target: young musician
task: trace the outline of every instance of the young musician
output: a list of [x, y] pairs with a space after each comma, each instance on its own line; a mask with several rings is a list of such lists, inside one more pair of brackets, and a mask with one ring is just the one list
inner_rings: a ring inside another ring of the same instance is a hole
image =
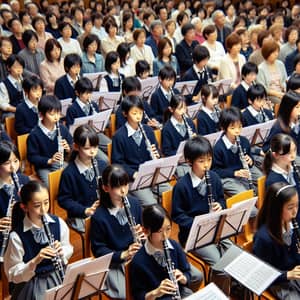
[[[1, 141], [0, 144], [0, 231], [8, 229], [11, 224], [11, 216], [8, 212], [9, 204], [12, 201], [19, 201], [19, 194], [18, 194], [20, 187], [29, 181], [29, 178], [21, 173], [18, 172], [20, 165], [19, 154], [15, 145], [8, 141]], [[1, 244], [3, 235], [0, 233]]]
[[254, 239], [253, 253], [259, 258], [279, 270], [281, 274], [273, 283], [269, 289], [277, 299], [299, 299], [300, 295], [300, 289], [299, 282], [300, 276], [299, 271], [300, 259], [298, 245], [300, 237], [295, 226], [291, 224], [297, 215], [299, 202], [297, 190], [292, 186], [282, 182], [278, 182], [271, 185], [268, 189], [261, 209], [258, 216], [257, 229]]
[[23, 87], [25, 98], [17, 107], [15, 115], [15, 130], [18, 135], [28, 134], [38, 123], [39, 118], [38, 113], [38, 103], [42, 95], [43, 89], [43, 84], [40, 78], [36, 76], [32, 76], [30, 77], [26, 77], [23, 82]]
[[[142, 231], [141, 224], [142, 211], [138, 199], [128, 196], [129, 182], [129, 177], [125, 170], [120, 165], [109, 165], [103, 172], [102, 177], [101, 202], [91, 220], [91, 244], [93, 255], [97, 257], [113, 252], [110, 268], [105, 284], [107, 289], [106, 293], [111, 297], [121, 299], [126, 299], [124, 264], [132, 259], [142, 245], [134, 239], [140, 240], [144, 239], [144, 235]], [[136, 225], [130, 228], [128, 219], [124, 204], [124, 198], [126, 196], [130, 207], [129, 212], [134, 220]]]
[[[131, 181], [135, 179], [138, 171], [139, 165], [149, 160], [159, 158], [158, 147], [153, 131], [149, 126], [140, 124], [142, 120], [144, 112], [144, 108], [142, 100], [136, 96], [128, 96], [121, 102], [122, 110], [127, 121], [115, 134], [112, 139], [112, 162], [122, 165], [128, 174]], [[132, 192], [141, 202], [143, 206], [144, 206], [156, 203], [156, 200], [151, 189], [152, 188], [144, 188]], [[168, 184], [161, 184], [159, 188], [160, 192], [170, 188]]]
[[203, 105], [197, 116], [198, 133], [201, 135], [205, 135], [217, 132], [219, 129], [219, 119], [221, 111], [218, 106], [219, 98], [218, 100], [219, 94], [215, 86], [207, 84], [209, 85], [203, 85], [201, 89], [201, 100]]
[[289, 134], [296, 142], [297, 150], [296, 163], [299, 167], [300, 163], [300, 125], [299, 121], [300, 111], [300, 101], [299, 94], [293, 91], [289, 91], [284, 95], [282, 99], [279, 107], [277, 120], [274, 124], [263, 146], [263, 150], [266, 154], [270, 147], [270, 142], [273, 136], [278, 133], [282, 133]]
[[72, 137], [67, 129], [64, 125], [59, 124], [61, 112], [61, 102], [54, 96], [47, 95], [42, 97], [38, 104], [38, 108], [41, 118], [40, 122], [30, 133], [27, 140], [27, 157], [30, 163], [32, 163], [38, 175], [44, 183], [48, 186], [48, 174], [52, 171], [56, 170], [61, 167], [60, 164], [65, 159], [67, 154], [70, 153], [73, 141]]
[[[230, 107], [232, 108], [225, 109], [221, 112], [220, 121], [220, 126], [224, 133], [220, 139], [216, 143], [214, 147], [214, 151], [213, 168], [218, 175], [220, 176], [225, 192], [231, 195], [234, 195], [246, 190], [254, 188], [254, 185], [258, 178], [263, 175], [258, 168], [254, 164], [250, 151], [250, 144], [246, 137], [240, 136], [242, 128], [242, 116], [240, 110], [235, 107]], [[240, 141], [238, 145], [237, 141], [237, 137], [240, 137]]]
[[[61, 284], [62, 274], [56, 270], [53, 259], [59, 262], [62, 267], [66, 264], [73, 252], [73, 248], [69, 241], [69, 229], [63, 220], [53, 215], [48, 215], [49, 205], [49, 194], [46, 186], [39, 182], [35, 181], [30, 181], [22, 187], [20, 195], [21, 197], [21, 202], [16, 204], [14, 208], [12, 231], [9, 238], [8, 247], [4, 259], [4, 269], [9, 281], [12, 285], [12, 299], [29, 299], [34, 300], [43, 298], [46, 290]], [[49, 237], [47, 232], [48, 227], [53, 237], [53, 242], [49, 242]], [[45, 223], [49, 226], [45, 228]]]
[[[159, 205], [157, 204], [146, 207], [143, 212], [143, 226], [147, 239], [144, 245], [134, 257], [129, 267], [130, 274], [131, 290], [134, 300], [151, 299], [172, 299], [172, 295], [177, 292], [183, 299], [193, 293], [188, 287], [192, 278], [191, 268], [182, 249], [178, 243], [170, 238], [171, 232], [171, 220], [166, 211]], [[176, 282], [171, 280], [167, 271], [167, 263], [171, 264]], [[167, 246], [171, 261], [167, 261], [164, 248]], [[201, 280], [199, 280], [198, 285], [199, 286]], [[178, 289], [175, 288], [177, 284]]]
[[101, 176], [102, 172], [106, 166], [106, 162], [96, 158], [98, 150], [99, 138], [94, 129], [88, 125], [82, 125], [77, 127], [74, 133], [74, 148], [67, 167], [64, 170], [61, 177], [58, 196], [58, 204], [67, 211], [68, 217], [68, 223], [73, 227], [82, 232], [84, 232], [84, 219], [89, 216], [93, 215], [99, 203], [99, 195], [97, 193], [99, 190], [98, 176]]
[[179, 95], [179, 92], [175, 89], [176, 90], [172, 90], [176, 80], [176, 73], [173, 68], [169, 66], [164, 66], [159, 72], [158, 78], [160, 83], [158, 88], [155, 90], [151, 96], [151, 106], [154, 111], [155, 114], [157, 119], [161, 124], [163, 120], [163, 115], [164, 111], [168, 108], [171, 98], [174, 93]]

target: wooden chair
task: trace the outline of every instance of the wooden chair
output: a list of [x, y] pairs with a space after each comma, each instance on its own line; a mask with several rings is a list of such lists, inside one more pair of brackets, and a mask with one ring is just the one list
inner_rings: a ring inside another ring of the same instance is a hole
[[274, 118], [277, 118], [278, 117], [278, 113], [280, 105], [280, 103], [278, 103], [274, 105]]
[[[169, 215], [171, 215], [172, 209], [172, 190], [169, 190], [162, 193], [161, 203], [162, 207], [166, 209], [167, 213], [168, 211]], [[172, 222], [172, 232], [178, 232], [179, 230], [179, 225], [174, 222]]]
[[158, 148], [161, 149], [161, 131], [160, 129], [156, 129], [155, 131], [154, 129], [154, 133], [158, 146]]
[[15, 117], [13, 116], [9, 116], [11, 117], [6, 117], [5, 120], [5, 125], [6, 131], [8, 135], [12, 140], [12, 141], [16, 142], [17, 138], [17, 134], [15, 130]]
[[21, 169], [23, 173], [29, 176], [33, 174], [33, 168], [30, 164], [27, 159], [27, 139], [29, 135], [30, 134], [25, 134], [17, 137], [17, 143], [19, 155], [20, 155]]
[[196, 131], [198, 131], [198, 121], [197, 117], [193, 119], [193, 121]]
[[231, 105], [232, 99], [232, 95], [227, 95], [226, 98], [226, 108], [229, 108]]
[[108, 143], [107, 146], [107, 154], [109, 162], [111, 163], [112, 149], [112, 143]]
[[112, 138], [116, 131], [116, 114], [114, 113], [112, 113], [110, 117], [110, 126], [109, 124], [110, 132], [110, 137]]
[[4, 271], [4, 267], [2, 262], [1, 267], [1, 278], [2, 294], [2, 300], [9, 299], [10, 299], [9, 290], [9, 284], [8, 280]]
[[125, 282], [126, 296], [126, 300], [133, 300], [133, 296], [131, 292], [131, 287], [130, 278], [129, 274], [130, 276], [130, 263], [126, 263], [125, 266]]
[[63, 169], [58, 169], [48, 174], [49, 188], [50, 209], [50, 213], [55, 215], [56, 210], [55, 207], [56, 202], [57, 204], [57, 199], [59, 188], [59, 187], [61, 176]]
[[91, 247], [91, 238], [90, 240], [91, 232], [91, 217], [89, 217], [85, 219], [85, 258], [91, 257], [92, 256]]
[[257, 208], [260, 209], [262, 207], [265, 195], [265, 188], [266, 176], [260, 176], [262, 177], [258, 178], [257, 183], [258, 195]]
[[[226, 205], [229, 209], [230, 208], [235, 204], [240, 202], [254, 197], [254, 193], [253, 190], [248, 190], [243, 192], [242, 192], [229, 198], [228, 197], [226, 201]], [[249, 224], [246, 224], [244, 228], [244, 234], [246, 241], [248, 241], [252, 240], [253, 235], [251, 232], [251, 230]]]

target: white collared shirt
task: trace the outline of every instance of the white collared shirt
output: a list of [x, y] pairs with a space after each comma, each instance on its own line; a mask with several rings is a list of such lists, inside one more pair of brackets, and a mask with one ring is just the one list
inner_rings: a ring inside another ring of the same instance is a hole
[[183, 121], [181, 124], [178, 120], [176, 120], [174, 116], [171, 116], [170, 121], [171, 123], [180, 134], [179, 127], [178, 129], [177, 124], [184, 125], [185, 125]]
[[78, 157], [78, 156], [76, 157], [74, 162], [80, 174], [83, 174], [84, 172], [92, 167], [91, 165], [89, 166], [85, 165]]
[[132, 136], [136, 131], [139, 131], [139, 129], [136, 130], [132, 128], [128, 122], [126, 122], [125, 125], [127, 129], [128, 133], [128, 137]]
[[[274, 171], [276, 173], [281, 174], [287, 181], [289, 172], [283, 169], [278, 165], [275, 163], [272, 164], [272, 169], [271, 167], [272, 171]], [[292, 170], [293, 169], [289, 170], [292, 171]]]
[[225, 133], [222, 138], [223, 141], [225, 145], [227, 150], [231, 149], [232, 146], [236, 145], [236, 143], [234, 144], [233, 145], [226, 135]]
[[[147, 239], [144, 245], [146, 253], [149, 255], [154, 255], [155, 252], [159, 252], [163, 253], [164, 251], [163, 249], [159, 249], [154, 247], [149, 240], [150, 239]], [[174, 249], [174, 248], [168, 239], [167, 242], [169, 249]]]
[[196, 188], [201, 182], [205, 182], [205, 177], [201, 178], [203, 179], [199, 178], [191, 169], [190, 174], [190, 175], [192, 183], [193, 188]]
[[33, 109], [31, 108], [36, 107], [38, 109], [36, 105], [34, 105], [26, 96], [24, 100], [29, 109]]
[[89, 104], [87, 103], [85, 103], [82, 101], [77, 97], [75, 101], [76, 101], [76, 102], [80, 107], [83, 112], [85, 107], [85, 106]]
[[256, 117], [260, 112], [254, 109], [253, 106], [249, 105], [247, 108], [251, 115], [256, 118]]
[[74, 81], [67, 72], [66, 76], [67, 74], [67, 78], [71, 86], [74, 87], [76, 82], [78, 79], [78, 78]]
[[212, 115], [213, 111], [204, 106], [202, 106], [201, 110], [204, 111], [213, 121], [213, 119]]
[[169, 100], [168, 96], [171, 92], [171, 90], [169, 91], [165, 90], [160, 84], [160, 87], [165, 97]]
[[199, 73], [201, 73], [201, 74], [205, 72], [205, 68], [204, 67], [201, 71], [195, 64], [193, 64], [193, 68], [195, 72], [197, 75], [198, 79], [201, 79], [201, 77]]
[[42, 122], [39, 122], [39, 125], [38, 125], [44, 134], [48, 137], [50, 136], [48, 135], [56, 129], [55, 125], [52, 130], [50, 130], [43, 125]]
[[243, 79], [241, 83], [241, 84], [244, 88], [247, 92], [250, 87]]
[[[8, 245], [4, 258], [4, 269], [9, 281], [18, 284], [16, 283], [26, 282], [32, 279], [35, 275], [35, 271], [31, 269], [31, 260], [26, 263], [22, 260], [25, 253], [23, 245], [21, 240], [18, 234], [14, 230], [10, 234]], [[70, 243], [69, 238], [70, 236], [68, 227], [64, 221], [59, 217], [60, 235], [61, 239], [60, 241], [62, 249], [64, 262], [67, 263], [68, 259], [72, 256], [73, 252], [73, 247]], [[29, 230], [32, 228], [37, 226], [33, 224], [26, 214], [23, 223], [23, 228], [24, 232]], [[55, 222], [50, 216], [46, 215], [47, 220], [50, 222]]]

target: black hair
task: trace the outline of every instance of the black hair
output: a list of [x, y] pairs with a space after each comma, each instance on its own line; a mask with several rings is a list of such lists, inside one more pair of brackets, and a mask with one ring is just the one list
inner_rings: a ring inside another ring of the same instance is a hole
[[189, 23], [186, 24], [182, 26], [184, 27], [181, 28], [181, 32], [183, 37], [188, 33], [188, 31], [195, 29], [195, 26], [193, 24]]
[[295, 187], [282, 182], [277, 182], [268, 187], [263, 203], [262, 207], [258, 213], [257, 224], [257, 229], [264, 225], [265, 225], [272, 239], [276, 241], [277, 243], [282, 244], [284, 243], [282, 237], [282, 215], [283, 207], [293, 196], [297, 195], [297, 191]]
[[223, 109], [221, 113], [219, 123], [221, 128], [226, 132], [230, 124], [237, 122], [242, 122], [242, 115], [240, 109], [236, 107], [232, 106], [233, 107]]
[[212, 99], [217, 98], [219, 97], [219, 93], [217, 89], [214, 85], [210, 84], [206, 84], [202, 86], [201, 91], [201, 100], [204, 105], [205, 105], [209, 96], [212, 95]]
[[70, 27], [71, 31], [72, 29], [72, 25], [70, 23], [63, 21], [64, 22], [60, 22], [58, 26], [59, 31], [62, 32], [65, 27]]
[[123, 101], [121, 102], [121, 106], [122, 112], [126, 114], [127, 115], [131, 108], [136, 107], [142, 110], [144, 110], [144, 107], [143, 102], [140, 97], [131, 95], [133, 96], [128, 96], [124, 97]]
[[[121, 165], [113, 164], [108, 166], [107, 166], [102, 173], [102, 182], [103, 186], [108, 186], [112, 188], [117, 188], [121, 186], [126, 185], [129, 183], [129, 177], [127, 173]], [[111, 208], [114, 206], [113, 205], [108, 193], [103, 190], [103, 188], [101, 188], [101, 205], [102, 205], [107, 208]]]
[[66, 73], [68, 73], [72, 66], [73, 67], [75, 65], [80, 65], [81, 68], [82, 64], [82, 61], [79, 55], [74, 53], [72, 53], [67, 55], [66, 55], [64, 59], [64, 68]]
[[192, 58], [194, 63], [197, 64], [202, 61], [210, 58], [210, 55], [208, 50], [205, 46], [197, 45], [194, 49], [192, 53]]
[[139, 80], [136, 77], [132, 76], [128, 76], [130, 77], [125, 77], [122, 83], [122, 92], [123, 96], [133, 91], [141, 91], [141, 84]]
[[22, 35], [22, 40], [27, 48], [28, 48], [29, 43], [33, 37], [34, 39], [35, 37], [36, 41], [38, 41], [38, 37], [35, 31], [31, 30], [25, 30]]
[[86, 92], [91, 93], [92, 93], [93, 89], [93, 85], [90, 79], [86, 77], [81, 77], [83, 78], [78, 79], [75, 84], [75, 88], [74, 86], [75, 92], [79, 95], [80, 95]]
[[0, 141], [0, 165], [1, 165], [7, 161], [8, 161], [12, 151], [19, 160], [20, 158], [17, 147], [12, 143], [13, 142], [2, 140], [4, 141]]
[[[299, 89], [300, 87], [300, 74], [295, 73], [291, 75], [287, 83], [287, 88], [288, 92], [290, 90], [294, 91]], [[299, 57], [299, 62], [300, 60], [300, 55]]]
[[241, 72], [243, 78], [247, 76], [247, 75], [251, 73], [255, 73], [258, 74], [258, 69], [257, 65], [251, 62], [246, 62], [243, 66]]
[[94, 34], [90, 34], [86, 36], [83, 41], [83, 49], [86, 53], [87, 52], [88, 46], [94, 42], [98, 43], [97, 44], [97, 48], [99, 48], [99, 44], [100, 42], [98, 36]]
[[144, 228], [148, 230], [152, 233], [158, 232], [163, 225], [165, 218], [167, 218], [172, 224], [172, 221], [169, 215], [165, 209], [160, 205], [158, 204], [153, 204], [155, 205], [151, 205], [144, 208], [142, 216], [142, 223]]
[[116, 63], [119, 58], [120, 60], [120, 57], [118, 53], [119, 52], [114, 51], [110, 51], [107, 55], [105, 61], [105, 70], [109, 73], [111, 73], [111, 68], [112, 64]]
[[8, 22], [7, 24], [9, 29], [11, 29], [12, 25], [14, 21], [17, 21], [21, 23], [20, 19], [16, 17], [12, 17]]
[[42, 96], [38, 104], [38, 111], [44, 116], [47, 112], [56, 111], [60, 112], [62, 108], [62, 106], [60, 100], [54, 95], [46, 95]]
[[149, 63], [145, 60], [141, 60], [137, 61], [135, 66], [136, 74], [139, 77], [141, 77], [142, 74], [147, 71], [150, 72], [150, 67]]
[[256, 99], [262, 99], [267, 97], [267, 93], [263, 85], [259, 83], [253, 85], [251, 85], [248, 90], [247, 93], [247, 99], [253, 103]]
[[176, 94], [178, 95], [172, 95], [171, 99], [170, 100], [169, 107], [165, 110], [164, 115], [164, 123], [168, 121], [172, 115], [170, 108], [174, 110], [183, 105], [186, 104], [186, 101], [184, 96], [180, 95]]
[[23, 89], [26, 94], [28, 94], [32, 88], [42, 87], [41, 88], [43, 91], [43, 84], [42, 80], [38, 77], [34, 75], [33, 76], [27, 77], [24, 78], [22, 85]]
[[195, 136], [191, 139], [187, 140], [187, 141], [184, 147], [184, 156], [186, 160], [187, 161], [192, 164], [195, 160], [201, 157], [208, 155], [212, 157], [213, 155], [213, 150], [211, 145], [208, 139], [202, 136], [198, 135], [196, 136]]
[[275, 161], [274, 157], [273, 152], [280, 155], [285, 155], [289, 153], [291, 148], [291, 144], [294, 143], [294, 145], [297, 145], [293, 138], [290, 135], [286, 134], [280, 133], [273, 136], [270, 142], [270, 148], [265, 155], [263, 166], [264, 173], [267, 175], [270, 173], [272, 166]]
[[167, 65], [165, 66], [164, 67], [160, 69], [158, 76], [161, 80], [169, 79], [173, 79], [176, 80], [176, 73], [174, 69], [170, 66]]
[[185, 16], [188, 17], [188, 14], [184, 11], [180, 12], [179, 12], [176, 18], [176, 23], [177, 21], [178, 25], [182, 25], [181, 24]]
[[15, 54], [11, 54], [7, 59], [5, 63], [6, 63], [6, 66], [9, 70], [12, 67], [15, 62], [18, 62], [24, 69], [25, 67], [25, 62], [22, 57], [19, 56]]
[[126, 62], [126, 58], [127, 56], [130, 52], [130, 45], [128, 43], [124, 42], [123, 42], [119, 44], [117, 48], [117, 53], [119, 54], [121, 67], [124, 67]]

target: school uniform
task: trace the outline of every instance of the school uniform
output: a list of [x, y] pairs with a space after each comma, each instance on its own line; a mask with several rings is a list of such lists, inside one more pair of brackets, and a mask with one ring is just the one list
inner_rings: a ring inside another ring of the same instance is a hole
[[23, 92], [21, 84], [21, 82], [19, 82], [10, 75], [8, 75], [8, 77], [0, 84], [3, 85], [3, 89], [1, 86], [2, 93], [6, 95], [0, 95], [5, 97], [8, 104], [12, 106], [17, 107], [19, 103], [21, 103], [23, 99]]
[[33, 105], [33, 103], [27, 99], [25, 97], [25, 101], [19, 104], [17, 107], [15, 115], [15, 130], [17, 134], [17, 135], [21, 135], [29, 133], [38, 123], [39, 118], [38, 111], [37, 107]]
[[[243, 166], [240, 157], [239, 150], [236, 144], [232, 144], [228, 139], [224, 133], [221, 138], [217, 141], [214, 147], [213, 164], [213, 169], [220, 177], [222, 181], [223, 187], [226, 193], [230, 195], [234, 195], [249, 189], [249, 183], [247, 179], [234, 176], [234, 172], [238, 170], [243, 169]], [[245, 137], [241, 136], [240, 139], [241, 146], [246, 156], [246, 154], [254, 161], [251, 154], [249, 141]], [[249, 167], [252, 177], [253, 183], [256, 184], [258, 178], [262, 176], [261, 172], [255, 165]]]
[[54, 88], [54, 94], [57, 98], [61, 100], [69, 98], [72, 98], [73, 100], [77, 97], [76, 96], [74, 88], [75, 83], [68, 74], [63, 75], [63, 76], [56, 80]]
[[106, 80], [107, 87], [107, 91], [110, 92], [120, 92], [122, 87], [122, 81], [123, 83], [125, 76], [122, 74], [118, 74], [120, 75], [116, 76], [113, 74], [108, 74], [104, 76], [105, 82]]
[[290, 231], [283, 234], [283, 244], [278, 243], [270, 234], [266, 226], [267, 225], [262, 225], [255, 234], [254, 238], [253, 253], [259, 258], [281, 271], [281, 275], [274, 281], [270, 288], [269, 288], [276, 298], [277, 299], [283, 299], [296, 300], [300, 298], [300, 280], [287, 280], [287, 272], [300, 264], [300, 256], [298, 253], [296, 245], [296, 233], [291, 229]]
[[[48, 165], [48, 161], [58, 150], [57, 130], [55, 125], [53, 130], [51, 131], [44, 127], [42, 123], [41, 123], [34, 128], [33, 128], [28, 137], [27, 142], [27, 158], [31, 164], [33, 164], [35, 170], [42, 181], [48, 184], [48, 173], [55, 170], [59, 169], [59, 164]], [[71, 149], [73, 144], [73, 139], [66, 126], [60, 125], [61, 138], [66, 140]]]
[[263, 123], [273, 119], [273, 115], [271, 110], [263, 109], [263, 113], [257, 111], [250, 105], [244, 110], [242, 114], [243, 120], [243, 126], [245, 127], [258, 124], [261, 123]]
[[[165, 266], [164, 251], [154, 248], [148, 240], [134, 257], [129, 268], [130, 273], [131, 291], [135, 300], [140, 300], [145, 299], [145, 295], [149, 292], [157, 288], [163, 280], [169, 278], [169, 276]], [[166, 242], [168, 243], [170, 255], [175, 269], [179, 269], [187, 279], [187, 284], [184, 286], [178, 282], [179, 287], [182, 297], [186, 297], [193, 292], [186, 287], [190, 282], [191, 278], [191, 273], [190, 266], [183, 251], [180, 246], [176, 241], [170, 239]], [[172, 299], [172, 295], [166, 294], [158, 299]]]
[[[108, 289], [107, 292], [110, 297], [125, 299], [125, 280], [124, 265], [125, 261], [121, 259], [121, 253], [128, 249], [129, 245], [134, 242], [132, 233], [129, 226], [127, 218], [124, 211], [124, 208], [120, 209], [114, 207], [112, 208], [107, 208], [102, 205], [100, 205], [91, 219], [91, 246], [92, 252], [95, 257], [99, 257], [112, 252], [113, 254], [109, 272], [104, 286]], [[139, 202], [136, 198], [128, 196], [128, 200], [130, 205], [130, 210], [135, 220], [136, 224], [141, 224], [142, 212]]]
[[10, 137], [9, 137], [4, 129], [1, 129], [1, 125], [0, 127], [0, 141], [11, 141]]
[[164, 113], [169, 106], [171, 98], [173, 94], [179, 94], [179, 91], [175, 89], [171, 89], [170, 91], [167, 91], [161, 86], [155, 90], [151, 96], [151, 99], [150, 104], [155, 114], [157, 120], [161, 123], [163, 122], [163, 117]]
[[[58, 201], [59, 206], [66, 210], [68, 218], [68, 223], [73, 227], [80, 231], [84, 232], [84, 221], [83, 219], [87, 217], [85, 214], [85, 209], [91, 207], [97, 199], [97, 192], [98, 187], [94, 168], [90, 169], [86, 166], [77, 158], [75, 160], [69, 163], [67, 167], [63, 170], [59, 186]], [[107, 163], [97, 158], [98, 169], [100, 176], [107, 165]]]
[[[34, 271], [29, 268], [30, 262], [39, 252], [43, 248], [47, 247], [49, 243], [44, 231], [31, 222], [27, 214], [24, 219], [10, 234], [8, 246], [4, 259], [4, 269], [9, 281], [13, 286], [12, 299], [22, 300], [23, 299], [38, 300], [43, 298], [46, 290], [59, 285], [59, 280], [52, 260], [48, 259], [43, 259], [41, 263], [39, 263]], [[59, 240], [61, 243], [63, 254], [62, 260], [66, 264], [73, 252], [73, 248], [69, 241], [69, 229], [63, 220], [53, 215], [47, 215], [45, 216], [49, 224], [50, 230], [54, 237], [54, 240]]]
[[250, 86], [244, 81], [243, 80], [233, 92], [232, 96], [232, 100], [231, 105], [239, 108], [242, 110], [246, 108], [249, 105], [248, 101], [247, 92]]
[[203, 135], [205, 135], [218, 132], [219, 130], [219, 117], [217, 112], [216, 111], [212, 111], [207, 108], [204, 105], [197, 115], [198, 134]]

